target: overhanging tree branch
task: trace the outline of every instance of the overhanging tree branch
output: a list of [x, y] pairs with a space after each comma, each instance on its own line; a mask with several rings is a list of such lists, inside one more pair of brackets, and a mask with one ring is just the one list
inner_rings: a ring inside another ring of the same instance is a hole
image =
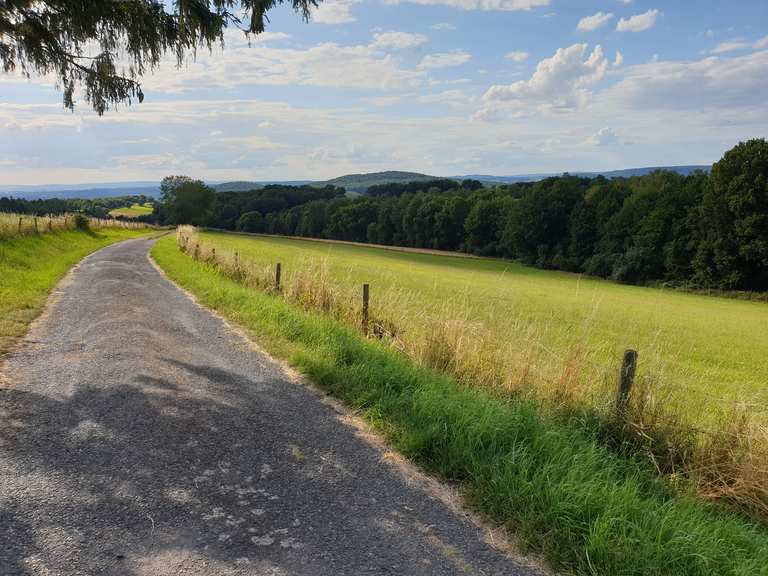
[[[87, 2], [80, 0], [0, 0], [0, 61], [6, 73], [19, 69], [28, 77], [33, 73], [55, 75], [58, 86], [62, 87], [65, 108], [74, 109], [76, 90], [84, 89], [84, 97], [100, 115], [116, 104], [143, 99], [140, 82], [142, 76], [159, 65], [164, 54], [173, 52], [179, 67], [200, 48], [212, 48], [214, 43], [223, 43], [223, 32], [230, 24], [249, 34], [258, 34], [264, 31], [267, 12], [279, 4], [288, 3], [305, 19], [309, 18], [311, 8], [318, 5], [318, 0], [175, 0], [172, 11], [167, 11], [163, 2], [156, 0], [99, 0]], [[119, 73], [117, 68], [124, 61], [128, 70]], [[83, 65], [82, 60], [90, 60], [90, 66]]]

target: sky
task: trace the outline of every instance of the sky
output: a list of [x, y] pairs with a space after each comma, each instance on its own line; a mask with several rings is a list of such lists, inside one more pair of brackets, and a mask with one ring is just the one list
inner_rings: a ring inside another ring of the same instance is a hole
[[248, 42], [238, 30], [227, 31], [224, 50], [203, 51], [178, 70], [172, 57], [142, 80], [145, 102], [117, 108], [99, 117], [80, 99], [74, 113], [63, 108], [61, 95], [49, 77], [28, 78], [0, 72], [0, 184], [88, 183], [159, 179], [173, 173], [209, 180], [319, 180], [350, 173], [405, 169], [440, 176], [606, 170], [648, 166], [713, 163], [740, 140], [768, 136], [768, 3], [764, 0], [382, 0], [326, 0], [306, 23], [286, 5], [270, 11], [267, 31]]

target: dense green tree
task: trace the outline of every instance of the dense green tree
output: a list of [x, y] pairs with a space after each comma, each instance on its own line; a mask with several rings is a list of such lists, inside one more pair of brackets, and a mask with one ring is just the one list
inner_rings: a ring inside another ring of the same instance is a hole
[[161, 183], [161, 208], [164, 220], [168, 223], [175, 224], [190, 224], [202, 226], [208, 224], [213, 209], [215, 198], [215, 191], [200, 180], [194, 180], [186, 176], [170, 176], [163, 179]]
[[263, 215], [257, 211], [252, 211], [250, 212], [245, 212], [238, 218], [236, 228], [239, 231], [251, 233], [262, 233], [265, 229], [265, 221]]
[[695, 265], [696, 270], [695, 279], [702, 284], [729, 289], [733, 288], [763, 290], [768, 289], [768, 142], [764, 139], [756, 139], [741, 143], [726, 153], [720, 161], [714, 164], [702, 201], [700, 214], [701, 232], [701, 242], [697, 251]]
[[[0, 62], [6, 72], [19, 69], [26, 74], [53, 74], [64, 91], [64, 103], [67, 108], [74, 108], [76, 88], [84, 87], [85, 98], [100, 115], [111, 105], [143, 99], [139, 78], [159, 65], [164, 54], [173, 53], [180, 67], [189, 54], [200, 48], [210, 49], [215, 43], [223, 42], [223, 30], [232, 24], [250, 35], [263, 32], [267, 11], [285, 0], [178, 0], [172, 3], [155, 0], [84, 1], [80, 0], [10, 0], [0, 2]], [[289, 0], [294, 9], [307, 19], [311, 8], [321, 0]]]

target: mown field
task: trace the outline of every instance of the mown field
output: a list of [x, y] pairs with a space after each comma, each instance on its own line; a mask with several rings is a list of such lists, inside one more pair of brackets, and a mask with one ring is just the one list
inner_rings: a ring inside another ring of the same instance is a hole
[[689, 421], [704, 426], [728, 414], [735, 403], [748, 403], [751, 412], [763, 412], [768, 402], [768, 304], [684, 293], [678, 291], [622, 285], [572, 274], [540, 270], [505, 261], [396, 251], [342, 244], [269, 237], [253, 237], [207, 232], [200, 234], [203, 241], [222, 251], [238, 251], [239, 257], [267, 265], [282, 262], [285, 281], [311, 270], [347, 293], [349, 298], [357, 298], [363, 281], [371, 284], [371, 312], [398, 324], [405, 339], [435, 338], [436, 329], [464, 333], [464, 354], [477, 356], [476, 344], [496, 348], [511, 374], [501, 385], [519, 385], [522, 378], [532, 386], [571, 387], [594, 402], [611, 401], [622, 352], [628, 347], [639, 351], [638, 378], [653, 387], [654, 401], [675, 404], [675, 409]]
[[0, 239], [0, 357], [9, 350], [16, 338], [23, 335], [32, 321], [41, 311], [51, 290], [70, 268], [88, 254], [112, 243], [146, 234], [150, 231], [119, 228], [102, 228], [95, 232], [88, 232], [77, 230], [58, 230], [48, 233], [22, 235], [12, 238]]
[[152, 203], [138, 204], [135, 203], [130, 206], [111, 210], [108, 214], [112, 217], [116, 217], [135, 218], [151, 214], [153, 213], [154, 207]]

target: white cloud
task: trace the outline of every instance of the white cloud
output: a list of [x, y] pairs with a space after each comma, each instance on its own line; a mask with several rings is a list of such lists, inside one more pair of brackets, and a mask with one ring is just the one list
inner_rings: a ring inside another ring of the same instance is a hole
[[456, 30], [456, 26], [450, 23], [444, 22], [440, 22], [442, 23], [437, 23], [430, 26], [431, 29], [438, 30]]
[[660, 13], [658, 9], [651, 9], [644, 13], [631, 16], [629, 19], [621, 18], [617, 24], [616, 30], [622, 32], [639, 32], [647, 30], [654, 26]]
[[760, 50], [768, 48], [768, 36], [766, 36], [754, 42], [750, 42], [739, 39], [723, 42], [719, 44], [709, 51], [713, 54], [718, 54], [749, 49]]
[[273, 123], [269, 121], [262, 121], [256, 126], [260, 127], [258, 128], [267, 129], [275, 126]]
[[768, 93], [768, 52], [756, 52], [739, 58], [708, 57], [697, 61], [656, 61], [627, 68], [624, 78], [605, 92], [603, 100], [638, 110], [664, 109], [669, 110], [690, 110], [700, 113], [705, 110], [716, 109], [734, 111], [740, 109], [764, 106], [764, 94]]
[[467, 62], [472, 58], [470, 53], [459, 50], [458, 51], [431, 54], [424, 56], [419, 64], [419, 68], [428, 69], [438, 69], [457, 66], [461, 65]]
[[606, 13], [599, 11], [593, 15], [582, 18], [577, 25], [578, 30], [585, 31], [593, 31], [607, 24], [614, 16], [612, 13]]
[[311, 18], [315, 22], [323, 24], [341, 24], [353, 22], [357, 20], [351, 13], [351, 7], [361, 1], [359, 0], [325, 0], [318, 5], [317, 8], [313, 9]]
[[585, 140], [585, 143], [594, 146], [606, 146], [619, 143], [619, 140], [615, 132], [610, 128], [605, 127], [599, 130]]
[[709, 53], [715, 54], [719, 54], [728, 52], [741, 50], [750, 48], [752, 45], [751, 43], [742, 41], [730, 41], [726, 42], [723, 42], [714, 47]]
[[623, 54], [619, 51], [617, 49], [615, 56], [614, 63], [612, 64], [616, 67], [620, 67], [623, 64], [624, 60]]
[[579, 107], [588, 100], [590, 93], [586, 88], [604, 77], [608, 63], [601, 46], [597, 45], [585, 60], [587, 44], [575, 44], [569, 47], [558, 49], [554, 55], [538, 63], [536, 70], [530, 79], [518, 81], [508, 85], [496, 85], [488, 89], [483, 97], [486, 107], [505, 102], [521, 106], [535, 105], [538, 109], [567, 108]]
[[374, 33], [374, 39], [372, 45], [377, 48], [388, 48], [401, 49], [418, 47], [427, 41], [427, 37], [423, 35], [396, 31]]
[[519, 63], [525, 62], [529, 57], [529, 53], [525, 51], [513, 51], [506, 53], [505, 58], [513, 61]]
[[438, 93], [419, 96], [417, 100], [422, 103], [441, 103], [455, 106], [459, 106], [467, 101], [467, 96], [463, 91], [454, 89], [455, 90], [449, 90]]
[[398, 4], [408, 2], [423, 5], [442, 5], [466, 10], [501, 11], [528, 11], [541, 6], [548, 6], [551, 0], [384, 0], [389, 4]]
[[382, 55], [375, 45], [343, 46], [331, 43], [313, 46], [304, 50], [289, 48], [274, 48], [269, 46], [230, 48], [211, 54], [201, 54], [196, 61], [189, 64], [181, 70], [177, 70], [172, 61], [165, 63], [162, 68], [144, 79], [142, 83], [146, 93], [152, 90], [167, 92], [189, 92], [204, 88], [225, 89], [233, 90], [249, 86], [267, 85], [276, 86], [297, 85], [362, 89], [397, 90], [413, 88], [422, 82], [424, 75], [423, 70], [403, 69], [396, 58], [390, 55]]

